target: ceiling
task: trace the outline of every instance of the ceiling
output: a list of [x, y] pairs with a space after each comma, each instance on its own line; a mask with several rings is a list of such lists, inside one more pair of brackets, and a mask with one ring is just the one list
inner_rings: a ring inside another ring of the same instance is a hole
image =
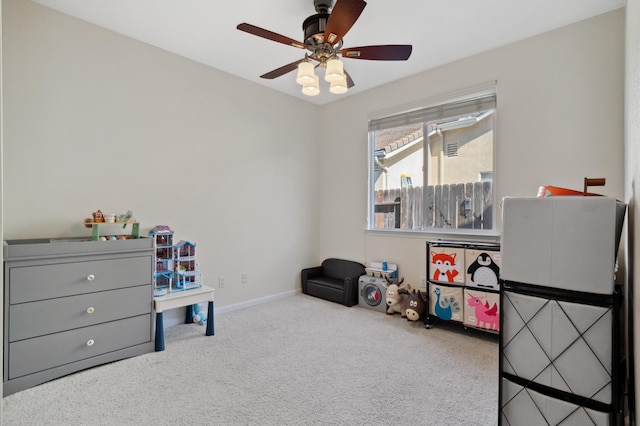
[[96, 0], [31, 0], [40, 4], [267, 87], [320, 105], [475, 54], [625, 6], [625, 0], [370, 0], [360, 17], [344, 38], [344, 48], [383, 44], [413, 44], [413, 52], [408, 61], [369, 61], [345, 58], [344, 66], [356, 84], [345, 95], [329, 94], [328, 83], [320, 81], [321, 94], [313, 97], [302, 95], [293, 72], [272, 80], [260, 79], [260, 75], [303, 58], [306, 51], [241, 32], [235, 28], [240, 23], [245, 22], [303, 42], [302, 21], [315, 13], [313, 0]]

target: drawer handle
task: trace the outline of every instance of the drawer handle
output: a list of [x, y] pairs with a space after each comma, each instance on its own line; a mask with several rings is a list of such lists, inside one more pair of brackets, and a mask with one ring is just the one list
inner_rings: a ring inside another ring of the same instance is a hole
[[94, 307], [88, 307], [86, 311], [89, 315], [90, 314], [94, 313], [95, 310]]
[[87, 346], [89, 346], [89, 347], [94, 345], [95, 341], [92, 339], [91, 339], [87, 341]]
[[93, 281], [95, 279], [95, 275], [91, 274], [87, 276], [87, 280], [89, 281]]

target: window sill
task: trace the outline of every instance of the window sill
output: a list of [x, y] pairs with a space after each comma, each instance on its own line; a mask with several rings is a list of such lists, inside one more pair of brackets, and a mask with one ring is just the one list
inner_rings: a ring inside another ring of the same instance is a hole
[[473, 230], [468, 230], [452, 232], [446, 229], [440, 230], [419, 231], [415, 230], [389, 229], [365, 229], [365, 234], [372, 236], [398, 237], [407, 238], [433, 239], [462, 240], [468, 241], [472, 239], [479, 242], [500, 242], [500, 233], [497, 231]]

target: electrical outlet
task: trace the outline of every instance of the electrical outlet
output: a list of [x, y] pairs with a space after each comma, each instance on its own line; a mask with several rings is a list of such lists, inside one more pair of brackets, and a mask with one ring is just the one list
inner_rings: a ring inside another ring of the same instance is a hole
[[219, 284], [219, 288], [223, 288], [225, 286], [225, 282], [223, 277], [219, 277], [218, 280]]
[[242, 284], [248, 284], [248, 275], [247, 273], [243, 273], [241, 276], [241, 280]]

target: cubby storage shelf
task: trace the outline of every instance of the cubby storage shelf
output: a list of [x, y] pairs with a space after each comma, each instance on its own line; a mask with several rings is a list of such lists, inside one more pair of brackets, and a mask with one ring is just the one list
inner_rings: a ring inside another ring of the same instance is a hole
[[499, 278], [500, 256], [500, 247], [499, 243], [469, 242], [437, 240], [426, 242], [427, 288], [427, 311], [424, 319], [426, 328], [430, 328], [434, 322], [440, 321], [453, 323], [495, 334], [499, 334], [500, 314], [500, 285]]

